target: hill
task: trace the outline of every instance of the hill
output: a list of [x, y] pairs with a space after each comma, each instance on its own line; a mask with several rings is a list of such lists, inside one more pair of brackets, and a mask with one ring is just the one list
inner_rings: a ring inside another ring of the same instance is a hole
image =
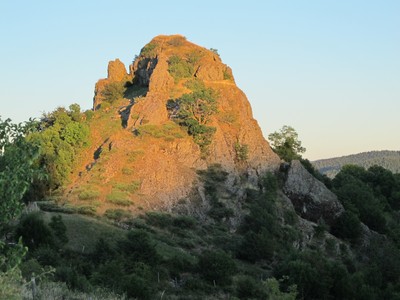
[[73, 205], [88, 205], [86, 194], [95, 194], [98, 214], [122, 206], [133, 212], [161, 208], [169, 210], [180, 200], [197, 191], [198, 176], [196, 172], [214, 164], [220, 164], [233, 178], [245, 173], [256, 182], [258, 174], [278, 168], [280, 160], [270, 148], [252, 114], [251, 107], [244, 93], [236, 86], [231, 69], [223, 63], [217, 53], [194, 44], [179, 35], [156, 37], [143, 48], [127, 72], [125, 67], [118, 59], [109, 63], [107, 78], [99, 80], [96, 84], [92, 118], [87, 123], [90, 132], [89, 141], [90, 146], [81, 150], [78, 154], [79, 163], [71, 171], [70, 182], [66, 187], [64, 195]]
[[332, 158], [319, 160], [312, 162], [313, 166], [321, 173], [331, 178], [335, 177], [342, 167], [349, 164], [356, 165], [363, 167], [367, 169], [373, 165], [377, 165], [389, 170], [394, 173], [400, 173], [400, 151], [371, 151], [345, 156]]
[[37, 123], [15, 125], [0, 120], [0, 146], [4, 149], [0, 158], [1, 216], [11, 220], [21, 212], [21, 199], [28, 205], [18, 220], [7, 222], [0, 218], [0, 264], [0, 298], [11, 299], [21, 289], [28, 289], [22, 278], [31, 282], [29, 299], [297, 299], [396, 299], [400, 292], [400, 227], [398, 221], [400, 202], [400, 176], [378, 166], [368, 170], [355, 166], [344, 167], [334, 180], [324, 179], [324, 184], [315, 177], [317, 173], [306, 160], [282, 161], [270, 148], [253, 117], [249, 101], [235, 83], [232, 71], [222, 61], [217, 52], [195, 45], [179, 35], [156, 37], [143, 48], [128, 70], [117, 58], [108, 65], [108, 77], [96, 82], [93, 109], [82, 112], [77, 104], [48, 113]]

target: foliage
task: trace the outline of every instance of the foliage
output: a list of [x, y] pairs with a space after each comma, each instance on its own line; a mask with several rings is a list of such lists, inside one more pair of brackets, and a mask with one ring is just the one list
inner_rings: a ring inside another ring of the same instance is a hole
[[280, 289], [280, 281], [279, 281], [275, 278], [269, 278], [265, 280], [263, 284], [268, 296], [267, 299], [274, 300], [295, 300], [297, 296], [297, 286], [295, 285], [289, 286], [288, 291], [289, 292], [282, 292]]
[[46, 245], [52, 246], [54, 243], [54, 238], [50, 228], [46, 225], [41, 217], [38, 213], [33, 213], [24, 216], [21, 221], [17, 229], [16, 234], [17, 236], [21, 236], [24, 244], [31, 250], [34, 250], [41, 246]]
[[249, 208], [250, 212], [245, 218], [241, 228], [244, 237], [238, 253], [239, 257], [251, 262], [255, 262], [262, 259], [267, 260], [272, 260], [278, 248], [282, 252], [290, 250], [293, 237], [292, 233], [289, 228], [284, 227], [279, 223], [276, 204], [278, 184], [276, 177], [272, 173], [267, 173], [262, 181], [263, 190], [252, 195], [248, 195]]
[[249, 153], [248, 145], [244, 144], [243, 145], [238, 142], [236, 144], [235, 142], [235, 147], [236, 157], [238, 161], [244, 161], [248, 159], [248, 151]]
[[230, 283], [232, 275], [236, 270], [236, 266], [234, 261], [231, 257], [221, 250], [211, 251], [206, 249], [199, 258], [198, 267], [201, 274], [206, 280], [215, 285], [226, 285]]
[[210, 51], [219, 56], [218, 50], [214, 48], [210, 48]]
[[124, 97], [124, 94], [126, 90], [125, 83], [123, 82], [112, 82], [108, 84], [107, 84], [103, 90], [101, 92], [101, 96], [105, 99], [103, 100], [111, 104], [120, 99]]
[[168, 63], [168, 71], [175, 80], [177, 83], [180, 79], [193, 77], [192, 76], [194, 72], [193, 65], [187, 61], [176, 55], [174, 55], [169, 58]]
[[361, 235], [362, 230], [361, 225], [359, 218], [355, 214], [348, 210], [341, 214], [337, 220], [336, 220], [334, 225], [331, 230], [332, 234], [340, 238], [345, 239], [356, 242]]
[[207, 125], [211, 118], [217, 111], [216, 93], [210, 88], [206, 88], [201, 81], [194, 80], [188, 83], [188, 87], [194, 91], [189, 94], [185, 94], [178, 99], [174, 100], [169, 100], [167, 104], [167, 108], [170, 112], [170, 116], [178, 122], [178, 124], [186, 128], [189, 135], [193, 136], [194, 141], [198, 144], [203, 151], [206, 151], [207, 147], [211, 144], [212, 138], [216, 128]]
[[298, 135], [294, 128], [290, 126], [285, 125], [277, 132], [271, 133], [268, 137], [269, 141], [271, 142], [271, 146], [275, 153], [277, 153], [280, 157], [282, 159], [289, 162], [295, 159], [301, 159], [301, 153], [303, 153], [307, 150], [301, 146], [301, 142], [298, 139]]
[[367, 179], [368, 173], [366, 170], [361, 167], [348, 165], [342, 168], [341, 172], [337, 175], [333, 181], [334, 190], [340, 200], [343, 204], [345, 208], [351, 211], [359, 217], [362, 222], [363, 222], [371, 228], [382, 233], [386, 231], [386, 222], [384, 214], [384, 210], [388, 203], [386, 198], [382, 197], [377, 197], [374, 195], [373, 186], [369, 184]]
[[82, 200], [89, 200], [98, 198], [100, 196], [100, 192], [97, 190], [93, 190], [92, 188], [90, 189], [86, 189], [80, 192], [78, 196], [79, 199]]
[[3, 121], [0, 118], [0, 208], [0, 232], [2, 226], [21, 213], [22, 205], [21, 200], [30, 187], [35, 178], [43, 178], [43, 173], [37, 167], [37, 162], [39, 155], [39, 147], [30, 143], [26, 140], [25, 136], [35, 131], [37, 123], [32, 120], [23, 124], [13, 124], [10, 119]]
[[117, 205], [124, 206], [129, 206], [134, 203], [128, 198], [128, 195], [126, 194], [128, 193], [117, 190], [113, 190], [111, 193], [106, 196], [106, 197], [107, 202]]
[[52, 216], [50, 221], [49, 226], [52, 230], [53, 231], [55, 240], [59, 243], [59, 247], [63, 246], [64, 245], [68, 242], [68, 239], [66, 233], [66, 227], [62, 219], [62, 215], [58, 215], [56, 216]]
[[343, 166], [348, 165], [356, 165], [367, 169], [375, 165], [382, 167], [394, 173], [400, 173], [400, 151], [373, 151], [356, 154], [334, 158], [319, 160], [312, 162], [316, 169], [323, 174], [327, 175], [331, 178], [335, 177], [339, 172]]
[[156, 52], [155, 51], [156, 47], [157, 49], [157, 44], [155, 43], [149, 43], [142, 48], [140, 54], [141, 56], [150, 57], [154, 57]]
[[50, 189], [55, 189], [66, 183], [73, 167], [80, 149], [87, 147], [89, 143], [89, 127], [83, 120], [83, 115], [80, 111], [79, 105], [73, 103], [68, 110], [61, 107], [50, 113], [43, 115], [40, 124], [41, 131], [32, 133], [28, 137], [28, 141], [41, 148], [40, 165], [44, 167], [50, 176], [48, 184]]

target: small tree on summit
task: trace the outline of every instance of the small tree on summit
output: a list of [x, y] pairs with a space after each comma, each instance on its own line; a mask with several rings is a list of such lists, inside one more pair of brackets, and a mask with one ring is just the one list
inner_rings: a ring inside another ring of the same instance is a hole
[[294, 128], [290, 126], [284, 125], [279, 132], [275, 132], [270, 134], [268, 138], [271, 144], [273, 151], [282, 159], [289, 162], [295, 159], [301, 159], [301, 153], [303, 153], [307, 150], [301, 146], [301, 141], [298, 140], [298, 135]]

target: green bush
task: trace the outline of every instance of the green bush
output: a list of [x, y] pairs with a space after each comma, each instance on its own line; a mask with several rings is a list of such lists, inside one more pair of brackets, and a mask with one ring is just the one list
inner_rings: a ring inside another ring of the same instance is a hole
[[172, 217], [170, 214], [159, 212], [147, 212], [145, 215], [146, 222], [150, 225], [155, 226], [162, 228], [166, 228], [172, 225], [173, 218]]
[[24, 216], [21, 221], [17, 229], [16, 233], [17, 237], [21, 236], [24, 244], [31, 250], [37, 249], [39, 246], [46, 245], [54, 245], [54, 240], [53, 235], [50, 229], [44, 222], [39, 213], [33, 213]]
[[104, 99], [104, 101], [105, 101], [112, 104], [113, 103], [117, 100], [123, 98], [126, 90], [125, 83], [123, 82], [111, 82], [105, 86], [104, 90], [101, 91], [101, 95]]
[[129, 212], [125, 210], [121, 209], [107, 209], [104, 214], [105, 217], [112, 220], [119, 221], [123, 220], [124, 219], [132, 217], [132, 214]]
[[331, 229], [332, 234], [340, 238], [349, 240], [354, 242], [358, 240], [361, 235], [362, 231], [361, 223], [359, 219], [355, 214], [350, 211], [346, 211], [341, 214], [335, 222]]
[[141, 50], [140, 55], [148, 57], [154, 57], [156, 53], [157, 44], [155, 43], [148, 43], [148, 44], [144, 46]]
[[198, 269], [201, 275], [209, 282], [216, 285], [223, 286], [230, 284], [232, 279], [232, 275], [236, 272], [236, 265], [234, 260], [227, 254], [221, 250], [212, 251], [210, 250], [206, 250], [200, 255], [198, 263]]
[[52, 230], [54, 233], [55, 239], [60, 245], [61, 246], [65, 245], [68, 241], [68, 239], [66, 233], [66, 227], [62, 219], [61, 215], [56, 215], [58, 216], [52, 216], [50, 221], [49, 226]]
[[235, 142], [235, 147], [236, 157], [238, 161], [246, 161], [248, 158], [248, 151], [249, 153], [248, 145], [244, 144], [243, 145], [238, 142], [236, 144]]
[[176, 55], [174, 55], [169, 58], [168, 63], [168, 71], [175, 80], [177, 83], [180, 79], [192, 77], [192, 76], [194, 72], [193, 66], [187, 61]]
[[134, 193], [139, 190], [141, 182], [137, 180], [130, 183], [118, 183], [114, 186], [115, 188], [120, 190], [124, 192]]
[[98, 190], [88, 189], [90, 190], [85, 190], [79, 193], [78, 198], [81, 200], [90, 200], [98, 198], [100, 196], [100, 192]]
[[128, 195], [124, 192], [116, 190], [113, 190], [110, 195], [109, 193], [106, 197], [107, 202], [117, 205], [124, 206], [129, 206], [133, 204], [133, 203], [129, 198], [128, 200]]

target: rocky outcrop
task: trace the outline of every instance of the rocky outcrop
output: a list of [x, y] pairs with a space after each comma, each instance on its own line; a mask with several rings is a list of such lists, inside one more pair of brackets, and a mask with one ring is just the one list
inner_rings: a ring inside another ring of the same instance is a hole
[[[95, 90], [94, 106], [95, 110], [102, 101], [102, 92], [110, 83], [127, 81], [131, 83], [125, 93], [126, 99], [117, 99], [107, 110], [97, 112], [101, 114], [91, 126], [91, 133], [97, 132], [98, 137], [92, 141], [92, 148], [86, 155], [88, 165], [93, 156], [90, 151], [95, 151], [106, 139], [112, 143], [112, 150], [104, 152], [90, 171], [76, 170], [75, 188], [79, 189], [79, 185], [89, 185], [101, 190], [102, 195], [115, 193], [117, 181], [123, 181], [126, 185], [131, 181], [140, 182], [139, 190], [128, 195], [138, 208], [154, 209], [161, 206], [170, 209], [172, 205], [200, 188], [197, 170], [203, 170], [212, 165], [219, 164], [223, 170], [230, 172], [226, 184], [227, 190], [240, 196], [240, 188], [245, 189], [246, 184], [257, 187], [259, 179], [268, 170], [273, 171], [279, 169], [280, 159], [272, 150], [263, 136], [257, 121], [253, 118], [251, 106], [245, 94], [236, 86], [232, 71], [215, 52], [191, 43], [180, 35], [156, 37], [144, 47], [126, 73], [125, 66], [118, 60], [110, 62], [108, 68], [108, 77], [97, 82]], [[167, 102], [172, 99], [179, 99], [182, 95], [193, 92], [188, 86], [187, 82], [199, 82], [207, 88], [211, 88], [215, 93], [217, 112], [211, 116], [207, 126], [215, 127], [216, 131], [207, 150], [203, 152], [184, 126], [178, 126], [167, 110]], [[178, 67], [179, 77], [171, 71], [172, 58], [181, 63]], [[241, 187], [236, 184], [242, 177], [248, 181]], [[140, 157], [132, 160], [131, 153], [140, 151]], [[241, 156], [238, 149], [245, 149]], [[70, 197], [77, 197], [72, 192]], [[123, 125], [118, 129], [118, 123]], [[133, 204], [129, 209], [134, 210]]]
[[284, 192], [292, 202], [297, 212], [301, 217], [314, 222], [318, 222], [321, 218], [328, 224], [332, 224], [337, 217], [345, 210], [342, 205], [338, 200], [336, 195], [331, 192], [324, 184], [319, 181], [306, 170], [298, 160], [292, 161], [288, 171], [287, 172], [287, 178], [283, 190]]
[[108, 84], [115, 82], [131, 81], [133, 79], [128, 74], [125, 66], [118, 58], [113, 61], [109, 61], [107, 73], [108, 75], [106, 79], [101, 79], [96, 83], [94, 93], [93, 105], [93, 109], [96, 110], [104, 99], [103, 98], [102, 93]]

